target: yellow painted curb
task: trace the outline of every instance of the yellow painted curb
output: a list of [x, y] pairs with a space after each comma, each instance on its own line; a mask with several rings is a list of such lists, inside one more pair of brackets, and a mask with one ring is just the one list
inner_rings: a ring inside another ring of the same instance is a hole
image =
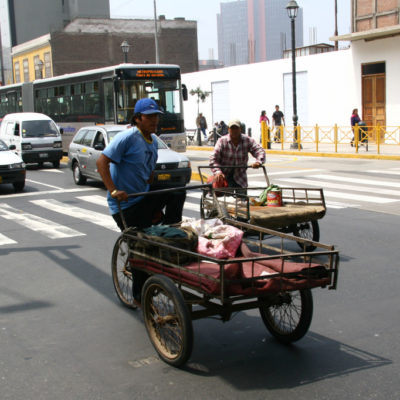
[[350, 158], [369, 159], [392, 160], [396, 160], [400, 161], [400, 156], [394, 155], [369, 154], [358, 154], [336, 153], [330, 153], [304, 152], [296, 151], [274, 150], [266, 150], [266, 154], [276, 154], [287, 155], [304, 156], [321, 157], [344, 158]]
[[[369, 159], [392, 160], [400, 161], [400, 156], [394, 155], [370, 154], [359, 154], [337, 153], [309, 152], [300, 151], [280, 150], [265, 150], [267, 154], [302, 156], [322, 157], [343, 158], [350, 158]], [[197, 150], [212, 151], [214, 147], [204, 146], [188, 146], [187, 148], [191, 150]]]
[[[192, 172], [191, 179], [192, 180], [201, 181], [201, 178], [199, 173], [197, 172]], [[203, 181], [206, 183], [207, 180], [209, 175], [203, 173], [202, 175], [203, 177]]]

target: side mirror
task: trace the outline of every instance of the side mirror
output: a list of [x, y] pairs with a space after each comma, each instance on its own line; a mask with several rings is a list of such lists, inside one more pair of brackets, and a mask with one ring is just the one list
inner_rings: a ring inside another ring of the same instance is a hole
[[16, 150], [16, 146], [13, 144], [9, 146], [8, 149], [11, 150]]
[[182, 84], [182, 92], [183, 100], [186, 101], [188, 100], [188, 92], [187, 88], [185, 84]]
[[96, 144], [94, 147], [94, 149], [100, 151], [104, 150], [105, 146], [101, 144]]
[[61, 136], [64, 132], [64, 131], [62, 127], [60, 127], [59, 129]]

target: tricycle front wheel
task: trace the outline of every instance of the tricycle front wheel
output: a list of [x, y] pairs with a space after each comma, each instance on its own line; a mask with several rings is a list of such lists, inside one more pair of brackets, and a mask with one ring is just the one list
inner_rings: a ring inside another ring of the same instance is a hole
[[123, 234], [117, 240], [114, 246], [111, 265], [113, 284], [118, 297], [122, 304], [127, 307], [135, 310], [137, 307], [134, 302], [132, 285], [133, 283], [133, 274], [129, 262], [129, 243]]
[[[318, 242], [320, 238], [320, 231], [318, 221], [313, 220], [311, 221], [303, 222], [298, 224], [294, 226], [293, 231], [294, 235], [301, 238]], [[315, 250], [316, 246], [312, 245], [307, 245], [309, 246], [305, 246], [305, 251], [309, 252]], [[300, 248], [304, 251], [304, 246], [301, 242], [297, 242]]]
[[190, 314], [182, 295], [171, 279], [161, 275], [156, 275], [147, 279], [142, 290], [142, 305], [145, 324], [151, 341], [155, 349], [163, 361], [173, 366], [178, 367], [184, 364], [189, 358], [191, 354], [193, 345], [193, 329]]
[[311, 323], [313, 312], [313, 303], [312, 294], [310, 288], [292, 292], [283, 292], [273, 296], [269, 299], [260, 298], [259, 300], [262, 304], [259, 308], [262, 319], [268, 330], [279, 342], [286, 344], [299, 340], [307, 333]]

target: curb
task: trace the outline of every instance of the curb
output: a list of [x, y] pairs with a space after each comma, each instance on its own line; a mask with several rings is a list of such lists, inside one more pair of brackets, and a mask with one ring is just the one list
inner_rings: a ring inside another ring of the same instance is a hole
[[[343, 158], [375, 159], [386, 160], [391, 160], [400, 161], [400, 156], [394, 155], [368, 154], [357, 154], [337, 153], [315, 152], [292, 151], [286, 150], [265, 150], [267, 154], [279, 154], [283, 155], [304, 156], [320, 157]], [[188, 146], [187, 148], [190, 150], [194, 150], [213, 151], [214, 147], [204, 146]]]

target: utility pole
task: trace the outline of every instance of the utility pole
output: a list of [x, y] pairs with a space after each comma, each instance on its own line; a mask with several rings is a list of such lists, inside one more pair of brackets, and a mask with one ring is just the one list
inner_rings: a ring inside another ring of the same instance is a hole
[[[337, 36], [338, 36], [338, 32], [337, 19], [337, 0], [334, 0], [335, 6], [335, 30], [334, 35]], [[336, 39], [334, 46], [335, 51], [339, 50], [338, 49], [338, 42]]]
[[156, 0], [154, 0], [154, 28], [155, 42], [156, 64], [159, 64], [159, 53], [158, 45], [157, 26], [157, 19], [156, 4]]

